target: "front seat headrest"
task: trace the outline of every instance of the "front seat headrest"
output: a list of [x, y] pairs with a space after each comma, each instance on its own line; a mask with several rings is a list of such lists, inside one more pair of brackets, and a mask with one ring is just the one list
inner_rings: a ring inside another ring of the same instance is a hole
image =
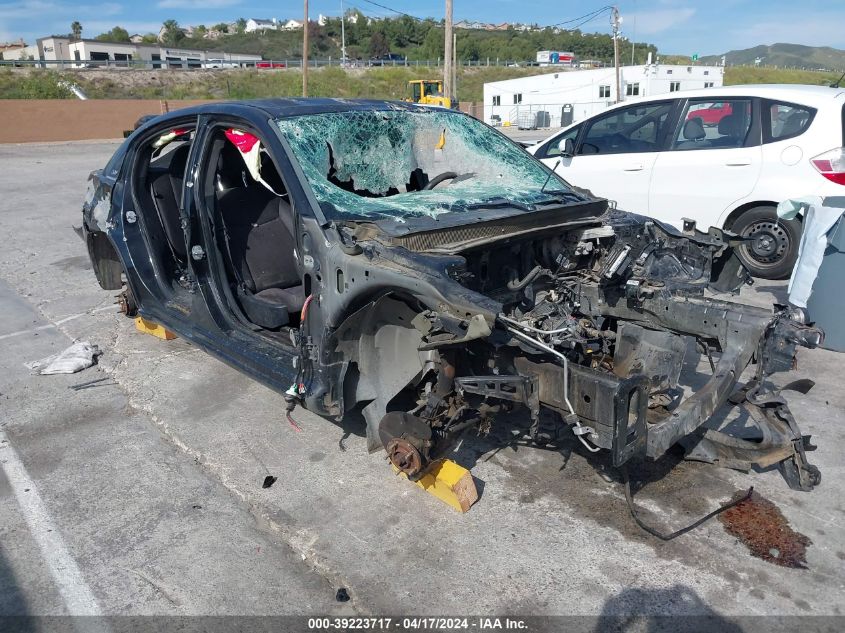
[[683, 128], [683, 136], [685, 140], [691, 140], [695, 141], [704, 139], [706, 135], [701, 117], [695, 117], [685, 121]]
[[728, 136], [734, 138], [740, 138], [743, 134], [743, 126], [741, 118], [736, 114], [730, 114], [721, 119], [718, 124], [718, 133], [723, 136]]

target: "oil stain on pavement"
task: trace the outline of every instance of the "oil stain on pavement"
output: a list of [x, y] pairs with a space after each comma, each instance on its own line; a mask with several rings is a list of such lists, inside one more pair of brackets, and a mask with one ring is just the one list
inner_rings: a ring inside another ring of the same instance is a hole
[[741, 502], [720, 515], [719, 519], [727, 531], [748, 547], [752, 555], [774, 564], [785, 567], [807, 569], [806, 548], [813, 543], [808, 537], [792, 529], [787, 520], [776, 505], [755, 491], [749, 499]]

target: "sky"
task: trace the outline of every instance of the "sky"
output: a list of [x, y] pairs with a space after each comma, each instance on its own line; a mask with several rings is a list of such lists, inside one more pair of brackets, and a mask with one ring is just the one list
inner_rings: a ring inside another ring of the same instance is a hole
[[[618, 0], [624, 37], [654, 43], [662, 54], [716, 54], [757, 45], [783, 42], [845, 49], [845, 1], [793, 0]], [[256, 0], [66, 0], [0, 0], [0, 42], [23, 37], [30, 45], [38, 37], [69, 32], [71, 21], [78, 20], [83, 24], [83, 37], [92, 37], [119, 25], [134, 33], [158, 32], [162, 21], [173, 18], [183, 25], [212, 24], [235, 21], [238, 17], [273, 18], [302, 17], [303, 2]], [[549, 25], [574, 20], [604, 6], [601, 1], [567, 0], [454, 0], [454, 19], [493, 22], [519, 22]], [[374, 0], [380, 5], [418, 17], [443, 17], [444, 0]], [[341, 12], [340, 0], [309, 0], [312, 19], [321, 14], [336, 16]], [[345, 0], [345, 8], [354, 6], [368, 15], [384, 17], [397, 14], [363, 0]], [[605, 13], [580, 27], [584, 31], [608, 32], [609, 16]]]

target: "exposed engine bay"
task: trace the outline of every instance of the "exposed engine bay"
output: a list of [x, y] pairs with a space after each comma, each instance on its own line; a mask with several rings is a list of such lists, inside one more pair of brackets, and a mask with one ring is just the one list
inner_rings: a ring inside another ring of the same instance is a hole
[[[413, 318], [423, 365], [412, 386], [416, 399], [412, 408], [400, 411], [390, 406], [378, 426], [379, 437], [393, 464], [413, 479], [423, 475], [427, 466], [450, 451], [461, 433], [472, 427], [482, 434], [489, 432], [498, 415], [521, 403], [532, 417], [528, 434], [535, 443], [546, 444], [567, 427], [588, 451], [610, 450], [614, 467], [634, 458], [658, 458], [679, 441], [687, 450], [687, 457], [741, 470], [778, 464], [790, 488], [809, 490], [819, 482], [820, 472], [805, 460], [810, 438], [803, 437], [782, 396], [767, 379], [771, 374], [793, 368], [795, 345], [816, 346], [824, 334], [803, 322], [801, 312], [778, 307], [775, 312], [707, 297], [705, 290], [734, 291], [750, 280], [729, 245], [730, 235], [715, 229], [704, 235], [690, 223], [682, 233], [643, 217], [609, 210], [600, 224], [492, 243], [469, 249], [438, 248], [458, 256], [449, 258], [449, 277], [467, 290], [490, 299], [484, 307], [497, 310], [492, 324], [480, 314], [457, 318], [447, 311], [424, 310]], [[745, 407], [758, 431], [749, 438], [735, 437], [704, 424], [727, 401]], [[687, 393], [679, 381], [684, 362], [696, 364], [700, 357], [708, 360], [712, 376], [696, 393]], [[755, 364], [755, 375], [742, 386], [736, 383], [748, 364]], [[552, 412], [557, 430], [541, 424], [541, 409]]]

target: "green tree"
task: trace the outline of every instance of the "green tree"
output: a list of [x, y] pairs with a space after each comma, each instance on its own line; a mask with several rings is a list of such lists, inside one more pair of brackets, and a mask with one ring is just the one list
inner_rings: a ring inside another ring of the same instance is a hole
[[172, 46], [178, 44], [180, 40], [184, 39], [185, 36], [177, 21], [173, 19], [168, 19], [163, 24], [164, 31], [162, 35], [162, 42]]
[[202, 39], [206, 36], [208, 32], [208, 28], [203, 24], [201, 24], [194, 28], [193, 35], [194, 39]]
[[221, 33], [228, 33], [229, 29], [229, 28], [228, 24], [224, 23], [221, 22], [213, 26], [212, 29]]
[[243, 34], [245, 31], [247, 22], [245, 18], [240, 17], [236, 22], [236, 29], [238, 34]]
[[81, 39], [83, 28], [79, 21], [73, 21], [71, 25], [71, 34], [74, 39]]
[[431, 28], [426, 35], [423, 41], [420, 52], [421, 54], [420, 58], [431, 60], [442, 59], [444, 55], [445, 40], [444, 39], [444, 30], [438, 27], [436, 28]]
[[371, 57], [381, 57], [389, 52], [389, 45], [386, 37], [384, 33], [380, 31], [376, 31], [370, 36], [369, 50]]
[[367, 22], [366, 16], [355, 8], [354, 10], [348, 10], [346, 14], [346, 23], [345, 27], [346, 33], [347, 45], [358, 45], [365, 44], [370, 36], [370, 28]]
[[111, 42], [130, 42], [130, 37], [127, 30], [119, 26], [115, 26], [109, 31], [96, 36], [95, 40]]
[[154, 44], [158, 43], [158, 39], [156, 35], [152, 33], [147, 33], [142, 36], [142, 43], [147, 44]]

